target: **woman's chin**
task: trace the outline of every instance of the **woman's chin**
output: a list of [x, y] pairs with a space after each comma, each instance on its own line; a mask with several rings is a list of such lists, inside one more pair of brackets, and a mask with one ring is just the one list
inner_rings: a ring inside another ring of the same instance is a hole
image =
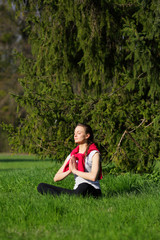
[[75, 143], [78, 144], [84, 144], [86, 142], [82, 141], [75, 140]]

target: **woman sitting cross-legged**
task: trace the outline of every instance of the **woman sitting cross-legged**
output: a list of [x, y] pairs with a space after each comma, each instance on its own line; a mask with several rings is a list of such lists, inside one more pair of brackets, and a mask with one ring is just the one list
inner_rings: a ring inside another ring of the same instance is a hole
[[72, 151], [66, 159], [63, 164], [54, 177], [54, 182], [60, 181], [67, 177], [69, 174], [73, 173], [75, 177], [75, 184], [73, 190], [59, 187], [45, 183], [40, 183], [37, 188], [39, 193], [43, 194], [50, 193], [48, 194], [57, 195], [64, 194], [75, 195], [90, 196], [97, 197], [101, 196], [101, 191], [99, 181], [102, 177], [102, 171], [101, 166], [100, 153], [96, 146], [93, 142], [93, 134], [92, 130], [90, 126], [85, 124], [78, 124], [75, 129], [74, 134], [74, 140], [76, 144], [78, 144], [76, 148]]

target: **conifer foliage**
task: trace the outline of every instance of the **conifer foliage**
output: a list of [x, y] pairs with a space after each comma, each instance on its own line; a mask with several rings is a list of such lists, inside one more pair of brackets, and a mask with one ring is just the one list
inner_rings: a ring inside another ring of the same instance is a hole
[[132, 170], [136, 172], [150, 171], [155, 161], [159, 156], [159, 127], [160, 113], [159, 102], [160, 94], [159, 63], [160, 57], [159, 53], [160, 45], [159, 39], [160, 33], [159, 23], [160, 9], [157, 1], [137, 0], [131, 1], [121, 0], [117, 1], [105, 0], [98, 1], [94, 0], [52, 0], [25, 1], [19, 0], [15, 2], [17, 9], [17, 14], [24, 14], [26, 21], [26, 29], [32, 49], [32, 58], [25, 58], [22, 54], [18, 54], [21, 60], [20, 71], [23, 77], [19, 79], [24, 91], [23, 96], [14, 96], [19, 106], [24, 107], [28, 116], [24, 119], [20, 118], [18, 127], [4, 126], [9, 133], [10, 142], [14, 149], [39, 154], [43, 156], [51, 156], [63, 160], [73, 147], [73, 131], [77, 122], [86, 122], [92, 126], [95, 132], [95, 139], [102, 153], [104, 162], [114, 161], [120, 169], [125, 171]]

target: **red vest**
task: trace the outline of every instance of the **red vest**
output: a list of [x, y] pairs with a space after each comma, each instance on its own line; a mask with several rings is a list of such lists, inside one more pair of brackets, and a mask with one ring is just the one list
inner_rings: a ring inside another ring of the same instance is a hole
[[[74, 149], [72, 150], [71, 155], [71, 156], [74, 155], [77, 161], [75, 162], [79, 162], [77, 164], [77, 170], [80, 171], [85, 172], [85, 153], [81, 154], [83, 153], [79, 153], [79, 145]], [[99, 151], [95, 144], [94, 143], [90, 145], [88, 150], [86, 156], [88, 156], [90, 152], [95, 150], [99, 152]], [[68, 169], [69, 171], [69, 163], [70, 159], [69, 159], [65, 167], [64, 168], [63, 172], [67, 171]], [[99, 178], [98, 178], [99, 180], [102, 179], [102, 168], [100, 163], [100, 167]]]

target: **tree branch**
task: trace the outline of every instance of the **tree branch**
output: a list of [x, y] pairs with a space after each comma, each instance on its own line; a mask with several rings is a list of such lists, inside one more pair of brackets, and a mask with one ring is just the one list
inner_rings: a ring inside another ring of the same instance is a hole
[[135, 140], [131, 134], [131, 133], [126, 130], [126, 132], [131, 140], [135, 143], [138, 148], [142, 150], [145, 154], [149, 154], [146, 150], [141, 147], [139, 143]]
[[152, 122], [145, 126], [145, 128], [146, 128], [153, 124], [153, 120]]
[[140, 127], [146, 120], [147, 119], [142, 119], [142, 122], [136, 127], [131, 131], [128, 132], [131, 133]]
[[112, 156], [111, 159], [112, 160], [114, 156], [115, 156], [120, 148], [121, 143], [124, 137], [127, 132], [127, 130], [125, 130], [121, 137], [121, 138], [117, 146], [116, 151]]
[[131, 133], [141, 126], [146, 120], [147, 119], [142, 119], [142, 122], [136, 127], [134, 127], [136, 128], [130, 131], [126, 130], [125, 130], [122, 135], [120, 140], [117, 146], [116, 151], [112, 156], [111, 159], [112, 161], [113, 158], [117, 153], [120, 148], [121, 143], [126, 134], [128, 134], [128, 135], [130, 139], [131, 140], [135, 143], [138, 148], [142, 150], [143, 153], [148, 154], [149, 154], [146, 150], [141, 147], [139, 143], [135, 140], [131, 134]]

